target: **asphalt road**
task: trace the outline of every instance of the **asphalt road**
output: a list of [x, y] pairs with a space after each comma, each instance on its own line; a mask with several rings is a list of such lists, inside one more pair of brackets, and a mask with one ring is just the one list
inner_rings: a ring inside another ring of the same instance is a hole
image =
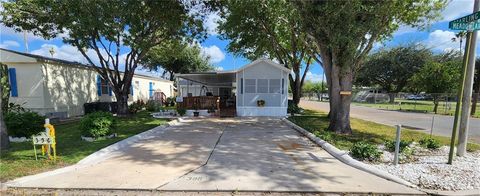
[[[351, 115], [352, 117], [384, 124], [393, 126], [398, 124], [421, 132], [430, 133], [433, 117], [434, 115], [433, 134], [450, 137], [451, 135], [453, 124], [453, 116], [439, 115], [394, 111], [383, 110], [362, 106], [355, 106], [351, 105]], [[480, 118], [470, 118], [468, 140], [476, 143], [480, 143]], [[327, 112], [329, 111], [329, 106], [328, 102], [322, 102], [301, 100], [300, 107]]]

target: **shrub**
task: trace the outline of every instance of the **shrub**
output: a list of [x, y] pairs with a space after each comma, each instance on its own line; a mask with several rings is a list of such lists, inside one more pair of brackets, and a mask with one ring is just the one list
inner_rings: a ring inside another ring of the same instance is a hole
[[161, 104], [158, 102], [153, 100], [149, 100], [149, 102], [148, 100], [145, 106], [146, 110], [152, 112], [156, 111], [160, 111], [161, 107]]
[[440, 148], [441, 145], [439, 141], [432, 138], [424, 138], [419, 141], [419, 143], [420, 145], [425, 147], [429, 149], [436, 149]]
[[42, 116], [35, 112], [27, 111], [29, 112], [8, 112], [4, 118], [5, 122], [9, 135], [17, 137], [26, 137], [28, 138], [43, 131], [44, 127], [43, 128], [45, 118], [46, 117]]
[[116, 120], [111, 113], [105, 112], [100, 112], [94, 112], [84, 116], [80, 122], [80, 127], [82, 131], [82, 136], [92, 137], [96, 138], [105, 136], [110, 135], [115, 126], [116, 122], [115, 123]]
[[186, 109], [184, 108], [177, 108], [177, 112], [180, 116], [184, 116], [186, 113]]
[[382, 153], [379, 151], [376, 145], [371, 144], [364, 142], [357, 142], [352, 146], [350, 150], [350, 154], [355, 158], [359, 160], [362, 160], [375, 161], [379, 159]]
[[302, 113], [301, 112], [302, 109], [301, 108], [294, 104], [292, 100], [288, 100], [288, 105], [287, 112], [291, 114], [293, 113], [296, 114]]
[[166, 100], [166, 104], [167, 102], [166, 106], [175, 106], [176, 104], [176, 97], [168, 97]]
[[130, 113], [134, 114], [141, 110], [145, 107], [145, 103], [141, 100], [137, 100], [139, 101], [133, 102], [133, 103], [129, 105], [129, 111]]
[[[385, 146], [386, 150], [391, 151], [389, 152], [394, 152], [395, 150], [395, 145], [396, 141], [394, 140], [388, 140], [386, 141], [385, 142]], [[413, 142], [409, 141], [402, 140], [401, 139], [399, 147], [400, 146], [399, 152], [401, 153]]]
[[117, 113], [117, 103], [115, 102], [92, 102], [90, 103], [86, 103], [84, 104], [84, 108], [85, 114], [94, 113], [92, 112], [101, 111], [113, 113]]

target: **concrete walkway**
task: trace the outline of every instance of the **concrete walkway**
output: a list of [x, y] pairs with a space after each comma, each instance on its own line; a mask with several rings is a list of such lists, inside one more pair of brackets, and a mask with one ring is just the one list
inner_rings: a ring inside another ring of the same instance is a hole
[[[430, 133], [432, 122], [432, 118], [433, 114], [416, 113], [384, 110], [372, 108], [364, 106], [357, 106], [351, 105], [351, 111], [350, 113], [352, 117], [370, 121], [393, 126], [399, 124], [407, 126], [411, 129], [420, 131], [426, 133]], [[451, 135], [453, 124], [453, 116], [439, 115], [435, 115], [433, 134], [450, 137]], [[480, 143], [480, 119], [476, 118], [470, 118], [469, 129], [469, 141]], [[311, 101], [301, 100], [300, 106], [306, 109], [309, 109], [327, 112], [329, 111], [329, 102], [323, 102]]]
[[12, 185], [18, 187], [85, 189], [124, 189], [170, 191], [257, 191], [268, 192], [272, 191], [305, 192], [368, 193], [424, 194], [421, 192], [356, 169], [342, 163], [301, 135], [286, 125], [279, 119], [210, 119], [188, 120], [126, 148], [114, 156], [99, 163], [63, 173], [53, 175]]

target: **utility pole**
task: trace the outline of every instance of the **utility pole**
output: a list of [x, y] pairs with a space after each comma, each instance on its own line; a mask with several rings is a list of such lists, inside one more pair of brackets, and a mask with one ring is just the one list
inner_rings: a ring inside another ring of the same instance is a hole
[[[457, 150], [457, 156], [464, 156], [468, 140], [469, 123], [470, 113], [470, 108], [472, 95], [474, 74], [475, 64], [476, 42], [477, 38], [477, 31], [473, 30], [467, 34], [467, 38], [469, 46], [468, 49], [468, 57], [467, 72], [464, 84], [463, 94], [461, 115], [459, 132], [459, 136]], [[478, 12], [480, 7], [480, 0], [475, 0], [473, 13]]]

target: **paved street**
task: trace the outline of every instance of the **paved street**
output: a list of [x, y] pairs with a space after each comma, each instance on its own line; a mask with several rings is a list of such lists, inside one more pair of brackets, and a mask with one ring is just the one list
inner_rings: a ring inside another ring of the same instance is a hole
[[264, 192], [275, 191], [355, 193], [385, 193], [408, 194], [423, 194], [421, 192], [356, 169], [342, 163], [301, 135], [278, 119], [255, 118], [251, 119], [211, 119], [189, 120], [170, 127], [165, 131], [161, 131], [118, 152], [112, 157], [99, 163], [79, 168], [74, 170], [21, 182], [13, 185], [20, 187], [87, 189], [122, 189], [176, 191], [260, 191]]
[[[414, 113], [395, 111], [382, 110], [363, 106], [357, 106], [351, 105], [351, 117], [357, 118], [393, 126], [399, 124], [410, 127], [412, 129], [417, 128], [418, 131], [430, 133], [432, 122], [432, 118], [433, 114]], [[450, 138], [453, 125], [453, 117], [444, 115], [435, 115], [435, 118], [433, 132], [436, 135], [449, 136]], [[480, 144], [480, 119], [476, 118], [470, 118], [469, 135], [469, 140]], [[317, 110], [327, 112], [329, 111], [329, 106], [328, 102], [322, 102], [301, 100], [300, 106], [307, 109]]]

